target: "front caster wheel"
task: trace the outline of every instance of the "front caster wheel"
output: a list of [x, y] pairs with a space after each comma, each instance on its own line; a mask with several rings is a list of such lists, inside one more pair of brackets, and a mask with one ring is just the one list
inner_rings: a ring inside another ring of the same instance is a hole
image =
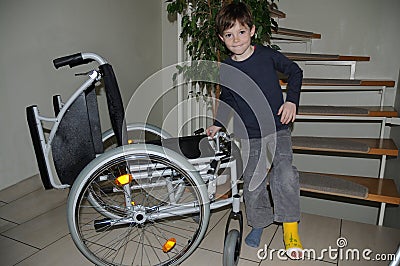
[[234, 266], [238, 264], [240, 252], [241, 243], [239, 242], [241, 241], [239, 231], [234, 229], [230, 231], [229, 232], [225, 240], [224, 246], [223, 259], [223, 265], [226, 266]]

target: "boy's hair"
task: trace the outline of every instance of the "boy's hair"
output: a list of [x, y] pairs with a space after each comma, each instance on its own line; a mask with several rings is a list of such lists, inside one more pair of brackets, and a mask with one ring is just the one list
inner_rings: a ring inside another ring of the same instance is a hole
[[252, 28], [253, 24], [253, 20], [251, 11], [245, 3], [241, 2], [233, 3], [223, 6], [216, 16], [216, 26], [217, 34], [222, 35], [224, 31], [234, 26], [235, 22], [238, 21], [242, 25], [246, 25]]

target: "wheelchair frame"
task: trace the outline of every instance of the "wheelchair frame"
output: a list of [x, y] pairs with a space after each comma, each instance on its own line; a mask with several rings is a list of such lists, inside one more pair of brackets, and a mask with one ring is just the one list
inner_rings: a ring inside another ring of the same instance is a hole
[[[223, 265], [236, 265], [239, 259], [243, 223], [240, 208], [240, 197], [238, 188], [237, 163], [235, 158], [220, 149], [223, 145], [220, 141], [232, 142], [225, 133], [218, 134], [214, 139], [207, 138], [210, 143], [215, 141], [213, 156], [188, 159], [175, 151], [152, 144], [128, 144], [128, 133], [136, 130], [153, 133], [167, 140], [171, 137], [168, 133], [151, 125], [139, 123], [126, 125], [121, 95], [111, 65], [99, 55], [92, 53], [78, 53], [53, 60], [55, 68], [66, 66], [73, 67], [95, 61], [100, 67], [87, 73], [88, 78], [72, 95], [66, 102], [62, 103], [60, 95], [52, 97], [56, 117], [45, 117], [40, 114], [37, 105], [27, 107], [27, 118], [42, 181], [45, 189], [71, 189], [68, 201], [68, 223], [72, 238], [81, 252], [94, 263], [101, 265], [124, 265], [123, 256], [119, 264], [98, 258], [94, 251], [88, 249], [82, 238], [83, 232], [76, 219], [79, 219], [78, 210], [80, 204], [86, 208], [89, 206], [106, 218], [93, 220], [95, 232], [100, 232], [105, 228], [110, 229], [120, 226], [130, 227], [134, 224], [144, 226], [146, 221], [150, 223], [172, 217], [184, 218], [188, 215], [199, 212], [199, 207], [190, 202], [186, 203], [181, 206], [177, 203], [192, 186], [206, 207], [204, 214], [200, 213], [200, 219], [208, 219], [200, 224], [204, 227], [198, 235], [195, 243], [183, 247], [181, 253], [189, 253], [157, 262], [156, 265], [173, 265], [181, 263], [190, 255], [200, 243], [207, 228], [210, 210], [232, 205], [232, 211], [226, 224]], [[118, 158], [122, 158], [119, 166], [126, 166], [126, 174], [138, 171], [134, 179], [113, 190], [122, 191], [125, 200], [115, 207], [103, 188], [98, 189], [96, 186], [109, 179], [108, 175], [100, 174], [95, 178], [91, 176], [107, 163], [113, 163]], [[63, 159], [66, 137], [62, 132], [69, 129], [69, 123], [76, 123], [75, 131], [88, 124], [89, 132], [78, 132], [87, 138], [88, 147], [78, 148], [78, 158], [75, 172], [69, 172], [70, 164], [54, 176], [52, 166], [58, 167]], [[170, 204], [166, 207], [160, 205], [152, 209], [133, 203], [132, 190], [142, 191], [149, 188], [156, 190], [161, 184], [167, 187]], [[102, 80], [104, 81], [112, 128], [102, 134], [99, 122], [96, 96], [94, 90], [95, 84]], [[230, 169], [231, 197], [216, 200], [216, 191], [220, 169]], [[141, 178], [157, 179], [157, 175], [168, 176], [173, 181], [158, 181], [154, 183], [139, 184]], [[105, 152], [102, 146], [104, 142], [114, 136], [117, 140], [117, 147]], [[148, 166], [151, 170], [142, 170], [140, 162], [148, 150]], [[42, 122], [53, 122], [48, 138], [46, 138]], [[240, 226], [239, 230], [229, 230], [231, 219], [238, 219]], [[169, 209], [164, 213], [154, 213], [171, 206], [178, 206], [173, 211]], [[184, 178], [174, 180], [176, 172], [182, 171]], [[124, 161], [131, 158], [137, 162], [135, 171], [135, 164], [131, 165]], [[175, 184], [177, 189], [176, 194], [169, 191]], [[72, 176], [72, 180], [59, 178], [63, 176]], [[166, 169], [155, 170], [160, 166]], [[83, 197], [84, 191], [88, 196]], [[53, 164], [50, 162], [53, 155]], [[79, 120], [82, 116], [83, 123]], [[61, 156], [56, 155], [60, 152]]]

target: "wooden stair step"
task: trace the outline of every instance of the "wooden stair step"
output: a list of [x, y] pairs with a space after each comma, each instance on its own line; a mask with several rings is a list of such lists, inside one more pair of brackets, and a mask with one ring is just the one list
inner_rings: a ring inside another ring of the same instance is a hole
[[366, 56], [349, 56], [351, 55], [346, 56], [330, 54], [321, 54], [301, 53], [297, 53], [283, 52], [284, 55], [290, 59], [296, 61], [370, 61], [370, 57]]
[[270, 16], [273, 18], [286, 18], [286, 14], [283, 12], [279, 10], [274, 8], [270, 8], [269, 10], [270, 12]]
[[321, 34], [316, 33], [312, 32], [299, 30], [295, 29], [284, 28], [278, 27], [279, 28], [275, 31], [274, 29], [272, 32], [272, 38], [275, 39], [279, 39], [279, 36], [287, 36], [304, 38], [309, 39], [321, 39]]
[[[339, 180], [348, 181], [360, 185], [366, 188], [368, 192], [365, 197], [358, 195], [354, 193], [346, 193], [346, 191], [342, 192], [343, 188], [336, 189], [333, 187], [327, 189], [310, 184], [305, 183], [301, 184], [301, 191], [345, 197], [353, 198], [357, 198], [369, 201], [380, 202], [398, 205], [400, 205], [400, 195], [398, 191], [397, 192], [397, 187], [393, 179], [384, 178], [384, 179], [375, 178], [367, 177], [355, 176], [332, 174], [319, 173], [307, 172], [299, 172], [300, 176], [309, 175], [316, 179], [331, 178], [341, 179]], [[321, 184], [323, 184], [324, 180], [320, 180]], [[330, 182], [331, 184], [335, 184], [337, 182]]]
[[[301, 192], [304, 192], [350, 198], [359, 199], [369, 201], [400, 205], [400, 195], [397, 189], [396, 183], [393, 179], [385, 178], [381, 179], [377, 178], [358, 176], [345, 175], [321, 173], [313, 172], [299, 171], [300, 187]], [[217, 186], [217, 193], [216, 198], [225, 199], [231, 197], [230, 182], [225, 182], [225, 183]]]
[[[303, 81], [302, 85], [305, 86], [379, 86], [394, 87], [396, 83], [392, 80], [374, 80], [362, 79], [364, 80], [356, 79], [333, 79], [313, 78], [304, 78]], [[282, 78], [281, 80], [280, 78], [281, 85], [285, 85], [287, 84], [287, 80], [286, 78]]]
[[321, 106], [314, 105], [310, 106], [299, 106], [298, 115], [330, 116], [334, 116], [338, 115], [343, 116], [353, 116], [374, 117], [397, 117], [398, 113], [393, 107], [389, 106], [379, 107], [381, 106]]
[[360, 138], [349, 138], [327, 137], [298, 136], [292, 136], [292, 142], [293, 150], [304, 151], [329, 152], [338, 153], [366, 154], [367, 155], [377, 155], [398, 156], [398, 149], [392, 139]]

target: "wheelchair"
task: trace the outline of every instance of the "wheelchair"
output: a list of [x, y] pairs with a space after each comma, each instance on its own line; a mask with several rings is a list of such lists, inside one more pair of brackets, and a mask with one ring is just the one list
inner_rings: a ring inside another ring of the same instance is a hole
[[[239, 148], [228, 134], [221, 132], [211, 139], [200, 130], [190, 136], [174, 137], [158, 127], [144, 123], [126, 123], [124, 108], [117, 82], [112, 66], [102, 57], [93, 53], [79, 53], [54, 59], [53, 63], [56, 69], [66, 66], [74, 67], [90, 63], [96, 66], [86, 73], [87, 79], [64, 103], [59, 95], [53, 96], [54, 117], [46, 117], [41, 115], [36, 104], [26, 108], [27, 119], [42, 182], [45, 189], [70, 189], [67, 204], [67, 223], [73, 241], [78, 249], [88, 260], [97, 265], [179, 265], [193, 253], [204, 237], [208, 226], [211, 210], [232, 206], [225, 230], [223, 265], [237, 265], [239, 258], [242, 239], [243, 221], [240, 205], [240, 191], [238, 187], [242, 170]], [[104, 85], [109, 116], [112, 128], [102, 133], [96, 91], [96, 84]], [[227, 181], [229, 176], [229, 193], [219, 196], [216, 188]], [[238, 229], [231, 229], [231, 220], [238, 222]], [[45, 128], [44, 123], [50, 123], [50, 129]]]

